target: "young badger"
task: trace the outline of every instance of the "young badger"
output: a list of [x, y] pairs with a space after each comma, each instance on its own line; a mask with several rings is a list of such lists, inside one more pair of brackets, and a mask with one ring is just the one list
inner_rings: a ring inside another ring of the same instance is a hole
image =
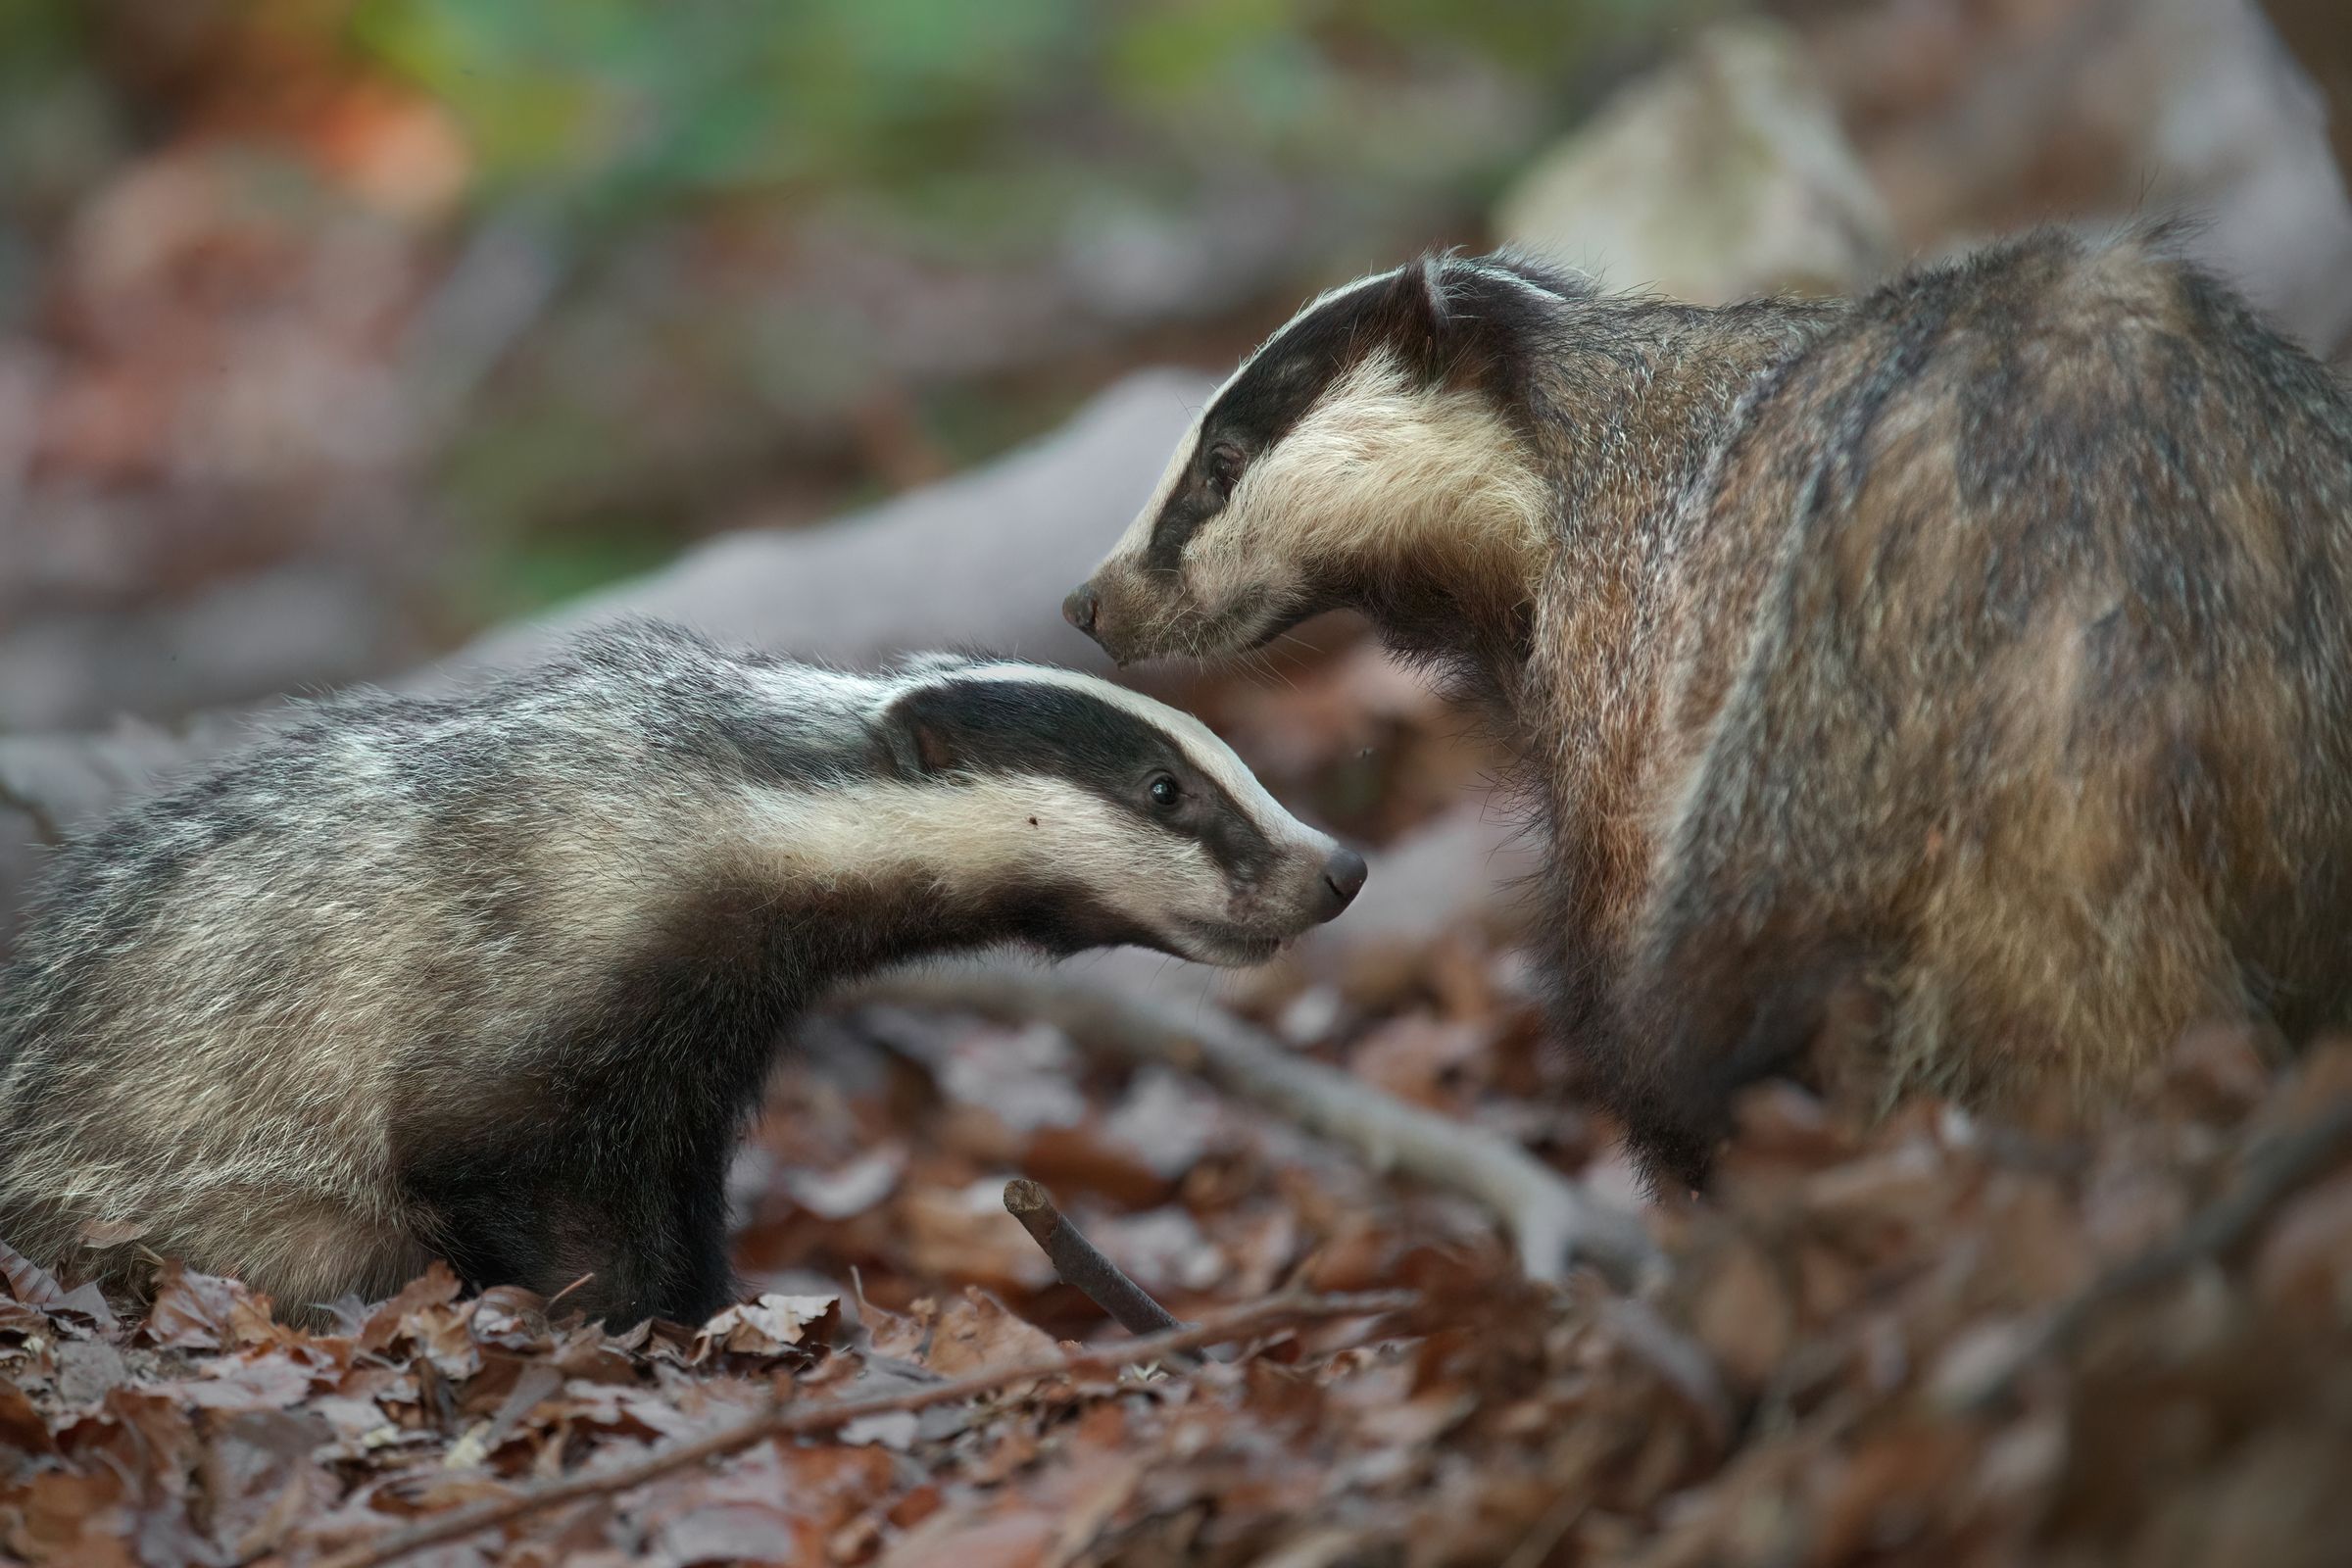
[[908, 957], [1013, 942], [1052, 955], [1130, 943], [1213, 964], [1246, 965], [1345, 907], [1365, 878], [1362, 858], [1293, 819], [1202, 724], [1105, 683], [1054, 669], [939, 655], [874, 677], [722, 652], [685, 631], [646, 623], [589, 636], [553, 662], [458, 698], [352, 697], [64, 851], [14, 970], [0, 979], [0, 1237], [43, 1263], [97, 1263], [82, 1244], [138, 1228], [144, 1247], [245, 1279], [292, 1305], [390, 1291], [439, 1254], [473, 1286], [512, 1281], [550, 1294], [593, 1274], [569, 1299], [613, 1324], [655, 1313], [696, 1323], [726, 1300], [723, 1172], [784, 1026], [828, 984]]
[[1064, 612], [1119, 660], [1254, 649], [1315, 612], [1352, 606], [1402, 651], [1443, 663], [1493, 704], [1520, 747], [1551, 850], [1544, 887], [1558, 1032], [1587, 1057], [1654, 1173], [1697, 1184], [1739, 1086], [1827, 1044], [1839, 1080], [1887, 1095], [1916, 1084], [1996, 1102], [2052, 1082], [2093, 1097], [2201, 1017], [2266, 1016], [2293, 1037], [2346, 1017], [2352, 983], [2352, 412], [2345, 389], [2150, 229], [2102, 243], [2047, 232], [1910, 275], [1851, 305], [1766, 301], [1712, 310], [1598, 293], [1587, 282], [1514, 257], [1429, 260], [1325, 295], [1273, 337], [1211, 399], [1140, 518]]

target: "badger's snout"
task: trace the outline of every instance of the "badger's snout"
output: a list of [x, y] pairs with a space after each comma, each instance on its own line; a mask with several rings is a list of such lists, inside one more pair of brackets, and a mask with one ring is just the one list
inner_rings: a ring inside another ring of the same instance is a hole
[[1348, 907], [1365, 883], [1368, 872], [1366, 859], [1355, 851], [1342, 847], [1329, 858], [1322, 872], [1320, 908], [1317, 916], [1318, 922], [1328, 922]]
[[1185, 934], [1174, 948], [1181, 956], [1227, 965], [1246, 965], [1266, 961], [1286, 943], [1301, 938], [1314, 927], [1331, 922], [1350, 906], [1366, 883], [1368, 870], [1364, 855], [1315, 833], [1287, 847], [1282, 865], [1274, 874], [1230, 891], [1225, 910], [1220, 916], [1192, 918], [1180, 922]]
[[1115, 616], [1105, 606], [1106, 588], [1102, 586], [1103, 579], [1101, 573], [1069, 592], [1062, 602], [1062, 616], [1071, 626], [1087, 636], [1117, 662], [1125, 663], [1131, 651], [1121, 647], [1117, 638], [1113, 636]]

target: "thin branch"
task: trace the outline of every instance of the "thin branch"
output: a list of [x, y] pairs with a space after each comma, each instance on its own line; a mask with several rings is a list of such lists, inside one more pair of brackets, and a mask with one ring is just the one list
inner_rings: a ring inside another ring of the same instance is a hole
[[1031, 1179], [1013, 1179], [1005, 1185], [1003, 1203], [1040, 1246], [1063, 1282], [1080, 1291], [1132, 1335], [1158, 1334], [1182, 1328], [1182, 1324], [1103, 1253], [1057, 1209], [1046, 1188]]
[[2039, 1326], [1984, 1377], [1949, 1397], [1952, 1404], [1966, 1413], [1984, 1413], [2005, 1401], [2027, 1370], [2044, 1357], [2070, 1348], [2108, 1305], [2166, 1282], [2200, 1262], [2231, 1252], [2277, 1205], [2352, 1147], [2352, 1095], [2335, 1100], [2300, 1125], [2255, 1147], [2238, 1181], [2200, 1210], [2175, 1235], [2101, 1275], [2043, 1319]]
[[868, 1002], [969, 1012], [1005, 1022], [1051, 1022], [1079, 1044], [1127, 1061], [1170, 1065], [1204, 1076], [1230, 1093], [1279, 1111], [1307, 1129], [1348, 1146], [1379, 1169], [1395, 1169], [1478, 1200], [1502, 1219], [1514, 1239], [1523, 1268], [1533, 1280], [1559, 1281], [1575, 1261], [1588, 1260], [1620, 1285], [1638, 1284], [1662, 1267], [1660, 1255], [1638, 1215], [1601, 1202], [1516, 1145], [1477, 1127], [1404, 1102], [1353, 1075], [1293, 1053], [1265, 1033], [1214, 1009], [1176, 1011], [1143, 998], [1055, 977], [991, 970], [892, 977], [844, 996], [840, 1005]]
[[1502, 1562], [1501, 1568], [1538, 1568], [1552, 1555], [1554, 1549], [1593, 1503], [1591, 1493], [1581, 1490], [1582, 1477], [1577, 1488], [1563, 1489], [1546, 1511], [1531, 1528]]
[[1672, 1325], [1645, 1301], [1628, 1297], [1599, 1302], [1598, 1315], [1626, 1348], [1661, 1377], [1671, 1390], [1685, 1401], [1700, 1425], [1702, 1436], [1717, 1453], [1728, 1449], [1735, 1423], [1735, 1406], [1706, 1348]]
[[375, 1568], [432, 1545], [449, 1543], [576, 1499], [621, 1494], [677, 1471], [770, 1441], [823, 1435], [863, 1419], [972, 1399], [1019, 1384], [1088, 1372], [1111, 1372], [1313, 1321], [1388, 1315], [1415, 1304], [1419, 1298], [1412, 1292], [1390, 1291], [1342, 1295], [1286, 1292], [1191, 1326], [1111, 1346], [1077, 1349], [1054, 1356], [992, 1368], [931, 1386], [809, 1408], [774, 1405], [735, 1425], [660, 1451], [639, 1462], [574, 1475], [434, 1516], [328, 1560], [328, 1568]]

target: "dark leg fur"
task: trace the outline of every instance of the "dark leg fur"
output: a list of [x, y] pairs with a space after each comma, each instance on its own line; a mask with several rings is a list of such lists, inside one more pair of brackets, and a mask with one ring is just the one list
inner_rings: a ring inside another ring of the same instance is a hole
[[728, 1260], [725, 1177], [732, 1150], [732, 1139], [722, 1142], [712, 1157], [702, 1158], [673, 1188], [669, 1234], [669, 1271], [667, 1298], [672, 1307], [660, 1313], [681, 1323], [699, 1324], [736, 1298], [738, 1285]]
[[508, 1151], [444, 1158], [408, 1174], [409, 1191], [437, 1220], [433, 1240], [470, 1290], [511, 1283], [551, 1297], [573, 1286], [564, 1302], [616, 1330], [653, 1316], [699, 1324], [730, 1299], [733, 1283], [726, 1259], [723, 1162], [689, 1171], [600, 1172], [571, 1162], [533, 1160], [523, 1151]]
[[473, 1290], [513, 1283], [550, 1297], [572, 1287], [564, 1303], [619, 1330], [651, 1316], [698, 1324], [732, 1298], [734, 1283], [727, 1263], [725, 1175], [735, 1141], [735, 1122], [699, 1092], [710, 1086], [644, 1081], [642, 1073], [604, 1073], [575, 1065], [564, 1102], [530, 1105], [502, 1119], [483, 1108], [462, 1122], [446, 1117], [420, 1125], [415, 1145], [399, 1160], [405, 1192], [433, 1220], [428, 1240]]
[[416, 1199], [442, 1222], [434, 1240], [471, 1286], [516, 1283], [549, 1296], [593, 1275], [564, 1301], [617, 1330], [652, 1316], [697, 1325], [731, 1300], [736, 1291], [727, 1256], [725, 1177], [742, 1123], [758, 1100], [786, 1008], [779, 992], [740, 978], [757, 964], [713, 968], [709, 954], [736, 960], [723, 920], [711, 914], [712, 925], [682, 929], [676, 944], [614, 979], [612, 993], [568, 1039], [517, 1055], [538, 1064], [538, 1074], [514, 1086], [506, 1107], [486, 1104], [457, 1113], [422, 1105], [397, 1119], [416, 1140], [403, 1177]]
[[1629, 978], [1602, 1071], [1607, 1092], [1637, 1157], [1657, 1187], [1703, 1188], [1717, 1149], [1730, 1130], [1732, 1103], [1740, 1091], [1773, 1076], [1794, 1076], [1815, 1086], [1875, 1032], [1879, 1009], [1866, 981], [1868, 970], [1860, 949], [1786, 923], [1768, 923], [1764, 934], [1743, 940], [1723, 924], [1709, 923], [1686, 931]]

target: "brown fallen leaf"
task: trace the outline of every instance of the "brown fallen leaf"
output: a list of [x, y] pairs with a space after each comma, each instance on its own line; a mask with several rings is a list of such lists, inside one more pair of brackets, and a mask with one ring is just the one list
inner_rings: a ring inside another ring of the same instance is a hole
[[339, 1486], [313, 1457], [329, 1437], [327, 1422], [315, 1414], [277, 1410], [227, 1411], [208, 1423], [197, 1470], [214, 1538], [236, 1560], [245, 1561], [279, 1547], [298, 1523], [334, 1497]]
[[47, 1421], [28, 1396], [13, 1382], [0, 1378], [0, 1446], [27, 1455], [47, 1454], [56, 1451]]
[[421, 1310], [455, 1301], [462, 1288], [456, 1274], [438, 1258], [424, 1272], [371, 1311], [357, 1338], [360, 1350], [377, 1352], [384, 1350], [408, 1331], [409, 1318]]
[[823, 1336], [827, 1325], [835, 1320], [840, 1299], [839, 1296], [792, 1296], [772, 1293], [720, 1310], [698, 1333], [688, 1361], [699, 1365], [717, 1354], [769, 1358]]
[[2345, 1172], [2307, 1190], [2281, 1208], [2255, 1255], [2252, 1278], [2254, 1289], [2268, 1301], [2314, 1324], [2342, 1323], [2352, 1311], [2352, 1172]]
[[1693, 1333], [1736, 1388], [1751, 1394], [1762, 1388], [1788, 1351], [1795, 1335], [1794, 1307], [1780, 1273], [1757, 1244], [1743, 1238], [1731, 1243], [1714, 1262], [1690, 1315]]
[[984, 1177], [953, 1191], [921, 1186], [902, 1194], [892, 1208], [904, 1228], [903, 1243], [909, 1265], [926, 1278], [969, 1281], [999, 1290], [1035, 1291], [1054, 1283], [1053, 1268], [1017, 1222], [1003, 1210], [1003, 1177]]
[[1408, 1101], [1439, 1108], [1451, 1108], [1456, 1096], [1448, 1091], [1446, 1081], [1482, 1056], [1492, 1043], [1494, 1032], [1481, 1020], [1448, 1020], [1416, 1011], [1391, 1020], [1372, 1031], [1351, 1053], [1348, 1064], [1356, 1074]]
[[67, 1294], [49, 1272], [0, 1242], [0, 1276], [16, 1299], [34, 1305], [51, 1306], [63, 1301]]
[[945, 1377], [956, 1377], [997, 1366], [1053, 1355], [1057, 1348], [1054, 1339], [1007, 1309], [1000, 1300], [977, 1287], [966, 1287], [960, 1296], [943, 1307], [927, 1302], [917, 1302], [917, 1316], [927, 1307], [933, 1315], [931, 1332], [922, 1358], [930, 1369]]
[[98, 1288], [89, 1282], [68, 1291], [46, 1270], [0, 1242], [0, 1277], [16, 1300], [55, 1312], [69, 1313], [89, 1323], [98, 1333], [111, 1337], [121, 1331], [118, 1318]]
[[137, 1334], [144, 1344], [185, 1349], [220, 1349], [240, 1343], [239, 1306], [252, 1310], [252, 1296], [240, 1282], [190, 1271], [175, 1259], [167, 1261], [159, 1271], [153, 1300]]

